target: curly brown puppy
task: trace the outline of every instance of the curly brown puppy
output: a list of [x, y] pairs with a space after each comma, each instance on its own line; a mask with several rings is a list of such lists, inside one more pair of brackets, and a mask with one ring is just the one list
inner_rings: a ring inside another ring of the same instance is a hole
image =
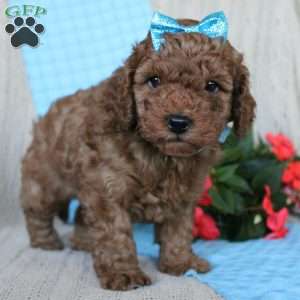
[[[199, 33], [165, 34], [165, 43], [159, 52], [154, 51], [149, 36], [134, 48], [133, 52], [121, 68], [115, 71], [111, 77], [96, 86], [64, 98], [54, 103], [48, 113], [35, 124], [32, 143], [24, 158], [22, 168], [22, 205], [32, 246], [47, 249], [61, 249], [63, 246], [53, 226], [53, 219], [60, 207], [74, 197], [79, 199], [82, 207], [81, 216], [73, 238], [74, 247], [92, 251], [95, 269], [105, 289], [126, 290], [137, 286], [151, 284], [148, 276], [139, 268], [135, 244], [132, 237], [132, 223], [136, 221], [152, 222], [156, 224], [156, 237], [160, 244], [159, 269], [163, 272], [178, 275], [191, 268], [203, 273], [209, 270], [209, 263], [194, 255], [191, 248], [192, 236], [193, 211], [202, 188], [202, 183], [210, 168], [218, 159], [220, 151], [218, 139], [227, 122], [233, 120], [237, 135], [243, 135], [250, 126], [254, 116], [255, 103], [249, 91], [248, 70], [243, 64], [242, 56], [227, 42], [209, 38]], [[185, 25], [194, 24], [192, 20], [180, 20]]]

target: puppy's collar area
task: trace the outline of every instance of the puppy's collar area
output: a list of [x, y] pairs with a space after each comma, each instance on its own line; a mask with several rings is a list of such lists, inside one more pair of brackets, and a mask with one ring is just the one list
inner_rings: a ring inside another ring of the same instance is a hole
[[180, 24], [174, 19], [170, 17], [157, 12], [154, 13], [152, 19], [150, 28], [150, 32], [152, 40], [153, 48], [157, 51], [160, 49], [160, 45], [164, 43], [164, 37], [163, 37], [165, 33], [178, 33], [182, 32], [189, 33], [200, 33], [205, 35], [211, 38], [221, 38], [225, 41], [227, 40], [228, 28], [228, 23], [225, 14], [221, 11], [210, 14], [197, 24], [190, 26], [185, 26]]

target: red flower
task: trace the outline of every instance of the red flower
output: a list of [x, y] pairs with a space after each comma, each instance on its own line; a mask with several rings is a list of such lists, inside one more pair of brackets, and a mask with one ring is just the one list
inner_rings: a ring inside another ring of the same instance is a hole
[[208, 194], [210, 188], [211, 188], [213, 184], [212, 180], [208, 175], [205, 179], [204, 184], [204, 190], [198, 202], [198, 205], [207, 206], [211, 205], [212, 201], [212, 197]]
[[266, 185], [265, 188], [265, 194], [263, 200], [263, 208], [265, 211], [267, 215], [267, 223], [266, 221], [267, 227], [272, 231], [265, 237], [268, 239], [275, 239], [282, 238], [287, 234], [288, 230], [285, 226], [288, 216], [288, 212], [287, 208], [283, 208], [277, 212], [274, 211], [271, 199], [271, 191], [270, 187]]
[[280, 133], [281, 134], [274, 135], [271, 133], [267, 133], [266, 135], [266, 139], [271, 146], [271, 150], [278, 160], [282, 161], [287, 160], [288, 160], [294, 157], [295, 153], [295, 149], [293, 144], [287, 137]]
[[282, 177], [282, 182], [291, 189], [300, 191], [300, 161], [294, 161], [293, 163], [292, 161], [284, 171]]
[[195, 210], [194, 219], [193, 236], [196, 237], [200, 237], [207, 240], [212, 240], [216, 239], [220, 236], [220, 232], [216, 225], [215, 221], [214, 220], [211, 216], [205, 213], [202, 208], [198, 207]]
[[271, 200], [271, 190], [269, 186], [267, 184], [265, 187], [265, 194], [263, 200], [263, 208], [267, 214], [267, 215], [271, 215], [275, 213], [274, 212]]
[[285, 226], [284, 226], [288, 217], [288, 212], [287, 208], [283, 208], [278, 212], [272, 215], [267, 218], [267, 225], [270, 230], [272, 230], [272, 232], [265, 237], [268, 239], [273, 239], [282, 238], [287, 234], [288, 230]]

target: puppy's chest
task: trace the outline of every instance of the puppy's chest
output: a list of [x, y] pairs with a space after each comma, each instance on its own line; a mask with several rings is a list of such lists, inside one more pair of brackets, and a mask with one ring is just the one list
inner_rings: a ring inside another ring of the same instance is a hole
[[142, 221], [160, 223], [170, 216], [176, 211], [181, 210], [186, 206], [193, 203], [197, 197], [197, 192], [194, 191], [194, 174], [189, 174], [189, 178], [183, 178], [182, 175], [172, 169], [166, 172], [161, 171], [160, 174], [151, 174], [146, 172], [142, 175], [141, 173], [139, 177], [140, 186], [137, 195], [129, 205], [129, 209], [132, 216], [135, 221]]

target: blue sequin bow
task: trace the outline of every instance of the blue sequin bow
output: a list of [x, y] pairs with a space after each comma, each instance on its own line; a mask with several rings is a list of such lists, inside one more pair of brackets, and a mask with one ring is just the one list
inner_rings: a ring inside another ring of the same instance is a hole
[[220, 37], [225, 40], [227, 39], [228, 25], [226, 17], [222, 11], [210, 14], [206, 17], [196, 25], [188, 26], [181, 25], [174, 19], [157, 12], [154, 13], [151, 23], [150, 30], [152, 40], [153, 48], [157, 51], [159, 50], [161, 45], [164, 41], [163, 35], [166, 33], [175, 33], [184, 32], [189, 33], [196, 32], [204, 34], [211, 38], [216, 38]]

